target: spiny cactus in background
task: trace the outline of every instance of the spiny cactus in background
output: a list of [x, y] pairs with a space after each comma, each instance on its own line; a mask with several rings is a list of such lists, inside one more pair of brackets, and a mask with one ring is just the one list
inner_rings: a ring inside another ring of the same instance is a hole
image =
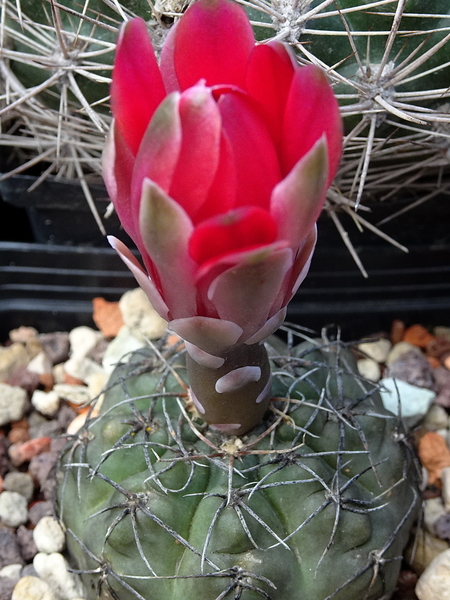
[[273, 397], [264, 421], [247, 435], [233, 438], [211, 429], [201, 420], [189, 396], [182, 347], [162, 339], [155, 347], [136, 352], [113, 372], [99, 413], [94, 406], [89, 421], [69, 442], [61, 461], [57, 502], [59, 514], [67, 529], [68, 549], [73, 565], [81, 575], [88, 600], [183, 600], [192, 598], [215, 600], [238, 598], [245, 600], [377, 600], [390, 598], [395, 587], [401, 561], [401, 555], [420, 504], [413, 455], [399, 419], [383, 408], [377, 386], [358, 376], [354, 355], [344, 344], [323, 339], [303, 341], [303, 334], [289, 329], [287, 346], [277, 338], [270, 338], [268, 346], [274, 378]]
[[[353, 208], [367, 199], [387, 200], [398, 192], [412, 193], [411, 208], [447, 189], [449, 136], [450, 10], [447, 0], [252, 0], [243, 3], [252, 20], [257, 37], [261, 41], [275, 38], [292, 45], [301, 63], [313, 62], [325, 68], [337, 92], [346, 126], [343, 161], [334, 187], [329, 190], [326, 208], [340, 230], [339, 211], [350, 212], [361, 227], [375, 228]], [[3, 121], [2, 145], [21, 150], [19, 170], [43, 162], [42, 177], [52, 174], [89, 182], [100, 172], [100, 156], [109, 122], [108, 87], [117, 31], [120, 23], [137, 14], [146, 19], [156, 48], [160, 49], [172, 21], [176, 20], [190, 2], [182, 0], [161, 0], [153, 4], [146, 0], [63, 0], [57, 3], [49, 0], [6, 0], [2, 3], [0, 75], [3, 89], [1, 113]]]

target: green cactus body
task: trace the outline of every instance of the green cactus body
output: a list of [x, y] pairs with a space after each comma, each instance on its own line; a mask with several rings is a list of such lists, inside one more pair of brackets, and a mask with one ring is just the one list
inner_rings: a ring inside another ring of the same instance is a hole
[[69, 553], [84, 582], [89, 600], [180, 600], [190, 598], [217, 600], [228, 598], [286, 600], [371, 600], [389, 598], [396, 584], [402, 553], [419, 504], [413, 457], [397, 418], [383, 408], [376, 386], [358, 377], [352, 353], [340, 344], [304, 343], [283, 355], [272, 356], [274, 398], [264, 423], [242, 438], [228, 438], [209, 429], [194, 413], [186, 391], [183, 355], [165, 347], [135, 353], [128, 364], [117, 367], [111, 378], [101, 410], [70, 442], [62, 457], [57, 508], [67, 531]]

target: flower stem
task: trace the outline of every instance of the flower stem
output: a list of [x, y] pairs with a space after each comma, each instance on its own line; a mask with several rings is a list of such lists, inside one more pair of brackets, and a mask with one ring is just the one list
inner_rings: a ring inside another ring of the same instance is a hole
[[263, 344], [243, 345], [234, 348], [224, 355], [224, 362], [219, 368], [212, 368], [201, 364], [192, 358], [191, 354], [187, 354], [186, 363], [191, 396], [201, 417], [214, 428], [230, 435], [241, 435], [253, 428], [260, 422], [267, 409], [270, 400], [271, 374], [267, 352]]

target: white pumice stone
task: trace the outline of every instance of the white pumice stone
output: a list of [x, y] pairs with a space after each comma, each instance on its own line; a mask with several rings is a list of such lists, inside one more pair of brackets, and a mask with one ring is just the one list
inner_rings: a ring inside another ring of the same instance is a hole
[[44, 552], [48, 554], [55, 552], [61, 552], [65, 546], [65, 534], [58, 521], [53, 516], [44, 516], [37, 524], [33, 532], [33, 537], [39, 552]]

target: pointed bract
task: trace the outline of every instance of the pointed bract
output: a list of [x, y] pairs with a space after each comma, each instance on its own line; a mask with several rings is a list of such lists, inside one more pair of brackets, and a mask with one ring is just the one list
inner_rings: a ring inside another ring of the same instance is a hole
[[130, 237], [137, 243], [140, 238], [140, 236], [135, 224], [132, 212], [132, 205], [130, 197], [131, 191], [131, 179], [134, 163], [134, 157], [129, 148], [124, 141], [114, 122], [108, 136], [102, 159], [104, 180], [110, 197], [122, 225]]
[[169, 310], [163, 299], [153, 283], [129, 249], [119, 240], [113, 236], [108, 236], [108, 240], [112, 248], [115, 249], [125, 264], [132, 272], [135, 277], [138, 284], [144, 291], [153, 307], [160, 316], [168, 321], [169, 317]]
[[213, 318], [201, 316], [194, 316], [187, 318], [175, 319], [170, 322], [170, 329], [172, 330], [185, 340], [198, 347], [205, 352], [217, 356], [224, 354], [231, 347], [237, 343], [243, 332], [242, 328], [234, 322]]
[[271, 201], [271, 212], [278, 226], [278, 240], [288, 240], [291, 248], [298, 248], [311, 230], [318, 218], [324, 202], [327, 188], [328, 168], [328, 156], [326, 139], [324, 134], [314, 145], [305, 156], [301, 158], [284, 180], [279, 183], [273, 190]]
[[277, 296], [282, 282], [292, 265], [293, 258], [291, 249], [272, 244], [272, 246], [243, 254], [241, 260], [234, 266], [226, 270], [214, 279], [208, 289], [208, 297], [215, 307], [220, 318], [234, 322], [240, 326], [244, 332], [241, 341], [244, 342], [262, 328], [268, 319], [271, 307]]
[[196, 313], [196, 291], [193, 281], [193, 262], [188, 253], [188, 241], [193, 229], [192, 223], [185, 211], [160, 188], [153, 182], [148, 179], [144, 181], [140, 206], [140, 228], [143, 244], [159, 274], [162, 288], [162, 294], [169, 306], [171, 318], [185, 317]]
[[[177, 164], [182, 142], [181, 123], [179, 113], [180, 94], [174, 92], [163, 101], [154, 115], [146, 131], [138, 154], [134, 163], [132, 183], [132, 202], [139, 204], [143, 180], [147, 178], [153, 181], [167, 193], [170, 188]], [[138, 209], [133, 208], [133, 214], [138, 214]]]

